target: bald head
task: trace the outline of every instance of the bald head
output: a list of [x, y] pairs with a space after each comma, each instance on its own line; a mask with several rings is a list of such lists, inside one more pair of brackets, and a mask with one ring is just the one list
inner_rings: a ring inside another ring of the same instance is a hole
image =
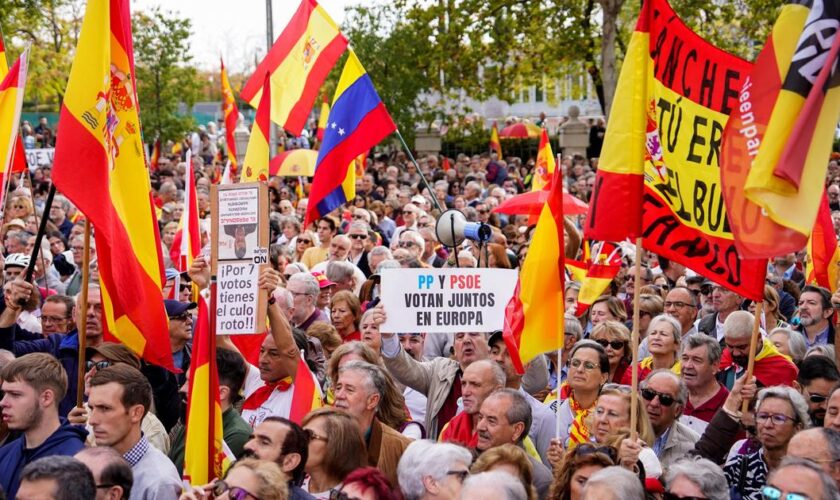
[[753, 328], [754, 316], [750, 313], [746, 311], [734, 311], [726, 319], [724, 323], [724, 335], [726, 339], [739, 340], [751, 337]]

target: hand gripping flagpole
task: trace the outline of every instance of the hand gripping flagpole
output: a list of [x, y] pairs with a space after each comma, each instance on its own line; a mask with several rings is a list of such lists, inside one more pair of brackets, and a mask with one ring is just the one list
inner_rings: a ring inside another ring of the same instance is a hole
[[[748, 383], [753, 374], [756, 353], [757, 343], [759, 337], [760, 327], [760, 320], [763, 310], [763, 300], [756, 303], [755, 313], [749, 351], [748, 364], [744, 377], [744, 382]], [[750, 400], [743, 400], [741, 410], [742, 414], [747, 412]]]

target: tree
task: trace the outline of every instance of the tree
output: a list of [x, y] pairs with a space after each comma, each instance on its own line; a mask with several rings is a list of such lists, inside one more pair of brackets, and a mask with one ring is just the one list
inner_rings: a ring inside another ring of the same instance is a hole
[[201, 93], [202, 84], [197, 75], [197, 70], [189, 64], [192, 58], [189, 52], [189, 42], [191, 23], [189, 19], [178, 19], [171, 13], [162, 13], [158, 7], [146, 12], [135, 12], [132, 20], [133, 28], [135, 67], [139, 105], [145, 138], [149, 141], [157, 137], [164, 141], [178, 139], [194, 125], [192, 115], [178, 113], [181, 103], [190, 110]]

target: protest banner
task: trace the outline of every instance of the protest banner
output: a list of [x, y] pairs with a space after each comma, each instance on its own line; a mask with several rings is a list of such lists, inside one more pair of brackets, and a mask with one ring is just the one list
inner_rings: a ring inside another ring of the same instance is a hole
[[212, 210], [211, 270], [217, 281], [217, 299], [214, 313], [217, 334], [251, 334], [264, 332], [267, 307], [267, 301], [259, 292], [257, 283], [260, 271], [268, 264], [268, 202], [267, 185], [256, 182], [227, 185], [212, 186], [211, 195]]
[[449, 268], [445, 269], [387, 269], [382, 272], [380, 298], [388, 314], [386, 322], [381, 325], [380, 331], [386, 333], [418, 332], [433, 333], [450, 333], [462, 331], [477, 332], [489, 332], [503, 329], [505, 306], [513, 294], [517, 275], [516, 270], [484, 268]]
[[27, 164], [30, 170], [33, 170], [42, 166], [53, 166], [55, 148], [36, 148], [34, 149], [26, 149], [25, 153]]

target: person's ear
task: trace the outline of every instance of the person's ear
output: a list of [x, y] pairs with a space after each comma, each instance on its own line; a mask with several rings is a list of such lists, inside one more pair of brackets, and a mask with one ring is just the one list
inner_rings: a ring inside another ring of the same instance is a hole
[[430, 476], [426, 475], [422, 477], [422, 482], [424, 487], [431, 495], [435, 496], [439, 494], [441, 490], [439, 486], [437, 481]]
[[513, 425], [513, 430], [514, 432], [513, 437], [514, 442], [519, 442], [521, 438], [524, 431], [524, 427], [525, 427], [523, 422], [518, 422]]
[[376, 409], [382, 397], [378, 394], [372, 394], [368, 399], [367, 405], [367, 409], [372, 410]]
[[284, 473], [291, 474], [298, 466], [301, 462], [301, 455], [298, 453], [292, 452], [294, 453], [289, 453], [283, 456], [281, 467]]

